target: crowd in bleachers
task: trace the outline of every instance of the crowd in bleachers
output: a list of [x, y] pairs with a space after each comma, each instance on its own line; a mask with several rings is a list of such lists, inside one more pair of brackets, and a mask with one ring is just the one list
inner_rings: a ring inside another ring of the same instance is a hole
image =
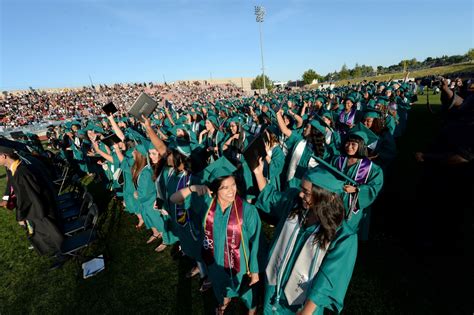
[[118, 105], [120, 110], [125, 112], [141, 92], [145, 92], [157, 99], [161, 99], [164, 95], [176, 104], [180, 104], [213, 98], [230, 97], [243, 94], [241, 90], [230, 84], [218, 85], [211, 85], [206, 82], [185, 82], [173, 84], [155, 84], [151, 83], [102, 85], [86, 87], [75, 89], [39, 90], [32, 89], [23, 91], [11, 92], [4, 92], [0, 97], [0, 126], [7, 128], [14, 128], [51, 121], [75, 119], [103, 114], [101, 110], [102, 104], [112, 101]]

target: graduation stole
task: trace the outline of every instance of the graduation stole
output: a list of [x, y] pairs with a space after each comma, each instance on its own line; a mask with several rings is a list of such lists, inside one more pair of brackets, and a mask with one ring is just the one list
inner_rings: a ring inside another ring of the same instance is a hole
[[[184, 203], [181, 205], [175, 205], [175, 215], [176, 223], [179, 225], [184, 226], [188, 223], [189, 219], [189, 216], [186, 209], [185, 210]], [[184, 173], [180, 175], [180, 177], [178, 181], [177, 187], [175, 191], [178, 191], [188, 186], [190, 182], [191, 176], [191, 174], [187, 174], [187, 172], [182, 172]]]
[[[207, 141], [208, 147], [217, 147], [218, 145], [218, 140], [219, 132], [221, 132], [217, 129], [215, 129], [215, 138], [207, 136]], [[217, 156], [217, 157], [221, 156], [219, 154], [219, 150], [215, 153], [213, 150], [211, 153], [211, 158], [216, 154]]]
[[346, 120], [346, 114], [344, 110], [339, 114], [339, 119], [340, 123], [347, 124], [354, 124], [354, 120], [356, 112], [356, 109], [353, 107], [349, 113], [347, 114], [348, 116]]
[[[372, 162], [367, 158], [362, 158], [358, 163], [357, 169], [355, 175], [353, 179], [360, 185], [366, 183], [372, 167]], [[351, 210], [356, 213], [360, 210], [357, 206], [358, 193], [353, 194], [349, 194], [349, 205]], [[347, 156], [339, 156], [337, 160], [337, 166], [340, 171], [344, 172], [344, 168], [347, 164]]]
[[[235, 276], [240, 270], [240, 245], [242, 238], [242, 230], [243, 206], [242, 199], [237, 195], [231, 207], [227, 225], [226, 241], [224, 247], [224, 269]], [[204, 238], [202, 246], [202, 254], [204, 262], [209, 265], [215, 262], [214, 253], [214, 236], [213, 232], [214, 224], [214, 219], [217, 206], [217, 198], [214, 198], [211, 203], [206, 213], [204, 220]]]
[[313, 158], [312, 160], [311, 154], [304, 154], [306, 150], [312, 150], [311, 144], [308, 144], [306, 140], [300, 140], [295, 147], [292, 154], [287, 173], [287, 180], [290, 181], [295, 176], [298, 165], [302, 165], [306, 168], [311, 169], [317, 166], [318, 164]]
[[[296, 241], [304, 219], [298, 215], [287, 218], [279, 235], [275, 243], [272, 254], [265, 271], [269, 284], [276, 286], [276, 297], [274, 303], [274, 307], [279, 304], [280, 298], [283, 291], [289, 305], [301, 305], [305, 303], [309, 291], [325, 255], [328, 247], [322, 248], [316, 243], [314, 243], [314, 234], [310, 235], [306, 240], [300, 252], [294, 252]], [[286, 283], [282, 283], [282, 278], [289, 262], [290, 258], [296, 256], [296, 260]], [[315, 232], [319, 230], [318, 226]]]

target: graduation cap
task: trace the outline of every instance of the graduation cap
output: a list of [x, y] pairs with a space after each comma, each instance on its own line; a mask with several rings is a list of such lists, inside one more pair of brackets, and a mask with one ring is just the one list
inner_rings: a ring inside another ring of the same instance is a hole
[[[321, 118], [321, 120], [320, 120], [313, 118], [309, 123], [311, 126], [315, 128], [319, 131], [324, 135], [326, 134], [326, 129], [324, 121], [323, 123]], [[318, 117], [320, 117], [319, 115]]]
[[337, 178], [326, 166], [318, 165], [318, 166], [310, 170], [306, 173], [304, 177], [308, 180], [314, 185], [334, 193], [341, 194], [343, 193], [343, 188], [346, 182]]
[[4, 138], [0, 138], [0, 153], [7, 154], [15, 153], [19, 151], [29, 152], [29, 150], [26, 144], [20, 142], [14, 141]]
[[349, 136], [354, 135], [359, 137], [364, 140], [364, 141], [367, 146], [377, 141], [379, 137], [371, 130], [364, 125], [364, 124], [360, 122], [354, 126], [350, 131]]
[[207, 120], [211, 122], [215, 127], [218, 127], [219, 125], [218, 121], [216, 116], [212, 115], [208, 115]]
[[227, 158], [223, 156], [207, 166], [202, 173], [202, 177], [203, 181], [209, 184], [213, 182], [220, 177], [232, 176], [237, 169]]
[[373, 109], [368, 109], [368, 110], [364, 112], [363, 118], [380, 118], [382, 116], [381, 111]]
[[[335, 176], [339, 178], [343, 179], [353, 185], [357, 186], [358, 184], [355, 180], [351, 178], [347, 175], [332, 165], [327, 162], [323, 159], [313, 154], [312, 158], [316, 160], [319, 164], [317, 167], [322, 168], [324, 168]], [[307, 173], [307, 174], [312, 171], [310, 169]]]
[[107, 114], [105, 115], [110, 116], [112, 115], [116, 112], [118, 111], [116, 107], [113, 103], [114, 102], [110, 102], [108, 103], [102, 107], [102, 110]]
[[192, 150], [191, 149], [190, 142], [183, 139], [177, 138], [175, 138], [168, 146], [169, 149], [174, 150], [175, 150], [180, 153], [187, 157], [190, 157], [191, 155]]
[[151, 145], [151, 141], [144, 139], [143, 138], [140, 142], [139, 141], [135, 147], [135, 151], [136, 150], [141, 154], [146, 157], [148, 161], [148, 150], [152, 147]]
[[243, 153], [245, 159], [249, 167], [253, 171], [259, 164], [259, 159], [266, 157], [265, 141], [264, 140], [265, 134], [262, 129], [261, 131], [252, 141], [247, 147]]
[[102, 139], [101, 138], [101, 142], [102, 142], [109, 147], [112, 147], [113, 145], [122, 141], [115, 133], [108, 135]]
[[142, 114], [146, 117], [150, 116], [151, 113], [155, 110], [158, 105], [150, 96], [143, 92], [142, 92], [138, 98], [135, 101], [128, 111], [129, 114], [133, 116], [137, 119], [141, 121], [142, 119]]
[[10, 134], [11, 138], [16, 140], [23, 139], [28, 136], [22, 131], [17, 131], [15, 132], [11, 132]]

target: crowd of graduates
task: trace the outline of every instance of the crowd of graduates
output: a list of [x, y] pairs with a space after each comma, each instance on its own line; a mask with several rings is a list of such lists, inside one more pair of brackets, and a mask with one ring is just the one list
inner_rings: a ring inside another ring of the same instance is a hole
[[[325, 309], [338, 313], [342, 308], [357, 256], [359, 240], [368, 240], [371, 207], [383, 188], [385, 173], [389, 171], [397, 153], [395, 138], [404, 134], [411, 107], [415, 98], [414, 86], [407, 82], [369, 82], [326, 90], [288, 91], [253, 96], [198, 99], [176, 111], [161, 105], [150, 117], [133, 118], [119, 113], [104, 118], [67, 122], [56, 136], [60, 155], [76, 172], [85, 176], [93, 175], [118, 197], [123, 199], [124, 209], [136, 217], [136, 228], [150, 230], [148, 244], [155, 243], [158, 254], [178, 245], [180, 251], [195, 262], [195, 267], [188, 272], [187, 277], [201, 275], [201, 291], [212, 289], [219, 304], [215, 312], [223, 314], [232, 298], [240, 298], [251, 314], [256, 312], [258, 302], [263, 300], [263, 313], [268, 314], [323, 314]], [[258, 140], [263, 140], [266, 152], [253, 160], [248, 159], [247, 150]], [[262, 231], [262, 222], [269, 226], [273, 234], [272, 240], [267, 240]], [[264, 283], [264, 297], [258, 297], [257, 283]]]

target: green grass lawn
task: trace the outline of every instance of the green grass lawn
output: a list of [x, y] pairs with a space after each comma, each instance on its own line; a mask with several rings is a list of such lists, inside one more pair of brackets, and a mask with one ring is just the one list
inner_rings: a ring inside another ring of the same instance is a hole
[[[211, 291], [203, 295], [198, 292], [198, 279], [187, 280], [184, 276], [190, 267], [189, 262], [183, 259], [173, 260], [168, 249], [159, 255], [152, 250], [157, 244], [145, 245], [149, 232], [135, 230], [136, 218], [122, 211], [118, 202], [106, 197], [106, 193], [90, 180], [84, 184], [91, 185], [102, 209], [107, 209], [101, 217], [101, 233], [103, 240], [86, 250], [88, 255], [104, 254], [106, 258], [106, 270], [89, 279], [82, 279], [80, 261], [69, 260], [62, 269], [48, 272], [49, 261], [30, 250], [24, 233], [15, 221], [13, 213], [0, 207], [0, 314], [114, 314], [118, 313], [165, 314], [208, 314], [212, 308], [214, 301]], [[410, 112], [407, 134], [399, 141], [399, 155], [393, 172], [387, 176], [384, 194], [374, 208], [374, 221], [370, 244], [361, 246], [355, 270], [345, 301], [344, 314], [412, 314], [453, 313], [451, 306], [445, 303], [447, 296], [437, 288], [436, 271], [445, 264], [445, 258], [440, 257], [423, 259], [414, 259], [400, 239], [404, 227], [399, 225], [400, 230], [394, 229], [394, 220], [399, 220], [398, 213], [407, 213], [407, 205], [415, 198], [419, 169], [413, 158], [413, 152], [423, 148], [431, 141], [433, 132], [439, 124], [439, 118], [430, 114], [423, 103], [427, 100], [421, 96], [419, 103]], [[4, 190], [5, 180], [4, 171], [0, 169], [0, 192]], [[228, 314], [239, 314], [239, 306], [234, 304]], [[430, 96], [430, 103], [439, 105], [439, 96]]]

